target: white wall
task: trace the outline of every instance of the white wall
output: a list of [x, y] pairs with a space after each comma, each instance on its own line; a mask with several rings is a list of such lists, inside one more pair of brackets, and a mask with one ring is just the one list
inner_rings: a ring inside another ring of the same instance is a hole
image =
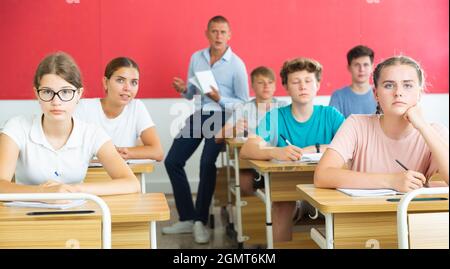
[[[179, 115], [170, 115], [170, 109], [175, 108], [189, 104], [189, 102], [183, 99], [142, 99], [153, 119], [157, 127], [164, 150], [167, 154], [173, 139], [170, 134], [170, 124], [174, 119], [179, 117]], [[448, 127], [449, 125], [449, 94], [431, 94], [423, 96], [422, 105], [425, 109], [424, 113], [428, 121], [441, 123]], [[31, 115], [39, 112], [39, 107], [36, 101], [27, 100], [25, 101], [12, 100], [4, 101], [0, 101], [0, 127], [2, 127], [7, 119], [16, 115]], [[169, 180], [162, 163], [157, 165], [155, 171], [147, 176], [147, 190], [151, 192], [164, 192], [168, 193], [172, 192]], [[199, 176], [199, 161], [202, 145], [198, 149], [194, 154], [190, 160], [186, 163], [186, 172], [191, 184], [192, 191], [196, 193]], [[329, 101], [329, 96], [320, 96], [316, 98], [316, 104], [320, 104], [327, 105]], [[290, 100], [286, 97], [280, 97], [279, 99]]]

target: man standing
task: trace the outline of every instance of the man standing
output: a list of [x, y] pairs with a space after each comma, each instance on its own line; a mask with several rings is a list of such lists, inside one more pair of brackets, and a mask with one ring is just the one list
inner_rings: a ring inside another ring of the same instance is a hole
[[[205, 225], [207, 223], [209, 210], [216, 182], [216, 169], [215, 162], [224, 144], [216, 144], [213, 133], [221, 129], [225, 121], [227, 109], [233, 109], [233, 105], [246, 102], [249, 97], [248, 81], [246, 68], [244, 63], [237, 55], [233, 53], [228, 43], [231, 37], [229, 22], [223, 16], [216, 16], [209, 20], [205, 34], [209, 42], [210, 47], [196, 52], [191, 57], [188, 74], [188, 79], [194, 77], [196, 72], [210, 70], [213, 74], [218, 86], [218, 90], [211, 87], [211, 92], [201, 95], [201, 104], [196, 108], [196, 112], [187, 119], [186, 125], [175, 139], [169, 151], [164, 163], [172, 185], [176, 205], [179, 216], [179, 221], [171, 226], [163, 228], [162, 232], [165, 234], [194, 233], [195, 243], [209, 243], [209, 233]], [[200, 179], [195, 206], [192, 199], [192, 195], [184, 168], [186, 162], [204, 139], [205, 143], [201, 156], [200, 165]], [[174, 78], [172, 87], [184, 97], [190, 100], [201, 92], [190, 82], [186, 83], [181, 78]]]
[[377, 104], [373, 95], [373, 91], [369, 82], [372, 70], [373, 70], [374, 56], [374, 51], [366, 46], [358, 45], [350, 50], [347, 54], [347, 60], [348, 64], [347, 68], [352, 77], [352, 84], [334, 92], [331, 97], [329, 105], [334, 107], [343, 114], [345, 118], [346, 118], [352, 114], [374, 114], [376, 111]]

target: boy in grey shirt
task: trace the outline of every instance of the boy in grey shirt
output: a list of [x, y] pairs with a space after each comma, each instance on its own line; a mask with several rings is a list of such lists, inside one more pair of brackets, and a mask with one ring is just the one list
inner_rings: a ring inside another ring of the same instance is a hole
[[374, 55], [373, 50], [365, 46], [360, 45], [351, 49], [347, 54], [348, 70], [352, 77], [352, 84], [336, 91], [332, 94], [329, 105], [334, 107], [343, 114], [346, 118], [352, 114], [374, 114], [376, 111], [377, 104], [373, 95], [372, 87], [369, 82], [370, 76], [373, 69]]

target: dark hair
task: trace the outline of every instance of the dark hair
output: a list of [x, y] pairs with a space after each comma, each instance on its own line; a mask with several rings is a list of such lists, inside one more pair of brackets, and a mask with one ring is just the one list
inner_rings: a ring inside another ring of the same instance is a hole
[[351, 64], [352, 60], [356, 59], [360, 57], [368, 56], [369, 57], [372, 64], [373, 64], [374, 60], [374, 51], [370, 48], [366, 46], [362, 45], [359, 45], [352, 48], [352, 49], [348, 51], [347, 56], [347, 60], [349, 67]]
[[208, 29], [209, 29], [212, 23], [224, 23], [228, 24], [229, 27], [230, 25], [228, 21], [224, 16], [218, 15], [213, 17], [208, 21], [207, 28]]
[[264, 66], [260, 66], [252, 70], [250, 77], [251, 75], [251, 82], [253, 83], [256, 76], [263, 76], [275, 81], [275, 75], [272, 69], [269, 68]]
[[[424, 72], [421, 67], [419, 63], [410, 57], [406, 56], [393, 56], [379, 63], [376, 67], [373, 72], [373, 81], [375, 88], [375, 90], [378, 86], [381, 73], [382, 70], [387, 67], [397, 65], [406, 65], [411, 67], [415, 69], [418, 77], [419, 82], [419, 86], [423, 88], [424, 90], [425, 81], [425, 77]], [[377, 110], [377, 114], [380, 114], [382, 112], [381, 108], [378, 103]]]
[[127, 57], [119, 57], [110, 61], [107, 65], [105, 69], [104, 75], [107, 79], [111, 79], [110, 78], [114, 72], [123, 67], [128, 67], [135, 68], [139, 73], [139, 68], [136, 62], [131, 59]]
[[322, 71], [322, 65], [318, 62], [316, 60], [305, 58], [298, 58], [291, 60], [287, 61], [284, 63], [280, 72], [280, 76], [282, 80], [282, 84], [286, 86], [288, 79], [288, 75], [292, 73], [305, 70], [311, 73], [314, 73], [317, 80], [319, 82], [321, 81]]
[[78, 89], [83, 88], [82, 77], [80, 71], [75, 61], [71, 56], [64, 52], [56, 52], [45, 57], [39, 64], [36, 70], [33, 83], [35, 88], [39, 88], [42, 77], [47, 74], [54, 74], [59, 76], [69, 83], [73, 85]]

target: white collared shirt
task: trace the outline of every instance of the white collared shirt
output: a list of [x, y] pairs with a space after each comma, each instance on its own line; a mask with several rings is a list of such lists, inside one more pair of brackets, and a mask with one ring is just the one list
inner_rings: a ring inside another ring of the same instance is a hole
[[119, 147], [132, 147], [136, 146], [136, 140], [140, 137], [142, 132], [146, 129], [154, 126], [154, 123], [144, 104], [140, 100], [134, 99], [128, 104], [124, 108], [120, 115], [112, 119], [107, 118], [104, 112], [99, 98], [94, 98], [92, 99], [81, 99], [75, 112], [75, 117], [86, 122], [95, 124], [102, 127], [105, 132], [111, 137], [114, 144]]
[[[233, 115], [227, 120], [227, 124], [234, 126], [236, 126], [237, 121], [241, 119], [245, 119], [247, 121], [249, 134], [256, 134], [257, 127], [268, 111], [273, 110], [271, 109], [282, 107], [288, 105], [286, 102], [277, 100], [276, 98], [272, 98], [272, 102], [270, 104], [270, 108], [267, 110], [259, 110], [256, 102], [256, 98], [255, 98], [245, 103], [237, 106], [235, 111], [233, 111]], [[264, 106], [267, 104], [259, 104]]]
[[41, 184], [49, 180], [53, 180], [68, 184], [80, 183], [84, 180], [90, 160], [95, 156], [100, 148], [110, 139], [102, 129], [92, 124], [89, 124], [74, 118], [74, 126], [69, 138], [64, 146], [55, 151], [46, 138], [42, 128], [42, 115], [37, 115], [32, 117], [18, 116], [11, 119], [6, 123], [2, 132], [7, 135], [16, 143], [19, 148], [19, 156], [17, 162], [15, 174], [15, 179], [17, 184], [34, 185]]
[[[225, 109], [233, 109], [235, 104], [241, 104], [249, 100], [249, 96], [248, 77], [246, 67], [241, 58], [234, 53], [229, 46], [221, 59], [215, 62], [213, 66], [210, 65], [210, 47], [194, 52], [191, 58], [188, 71], [188, 79], [194, 77], [196, 72], [210, 70], [213, 74], [219, 88], [217, 89], [220, 94], [220, 101], [217, 103], [207, 96], [202, 94], [200, 99], [201, 103], [195, 102], [195, 110], [212, 111], [222, 111]], [[187, 91], [181, 95], [190, 100], [196, 95], [201, 93], [189, 80], [187, 83]]]

